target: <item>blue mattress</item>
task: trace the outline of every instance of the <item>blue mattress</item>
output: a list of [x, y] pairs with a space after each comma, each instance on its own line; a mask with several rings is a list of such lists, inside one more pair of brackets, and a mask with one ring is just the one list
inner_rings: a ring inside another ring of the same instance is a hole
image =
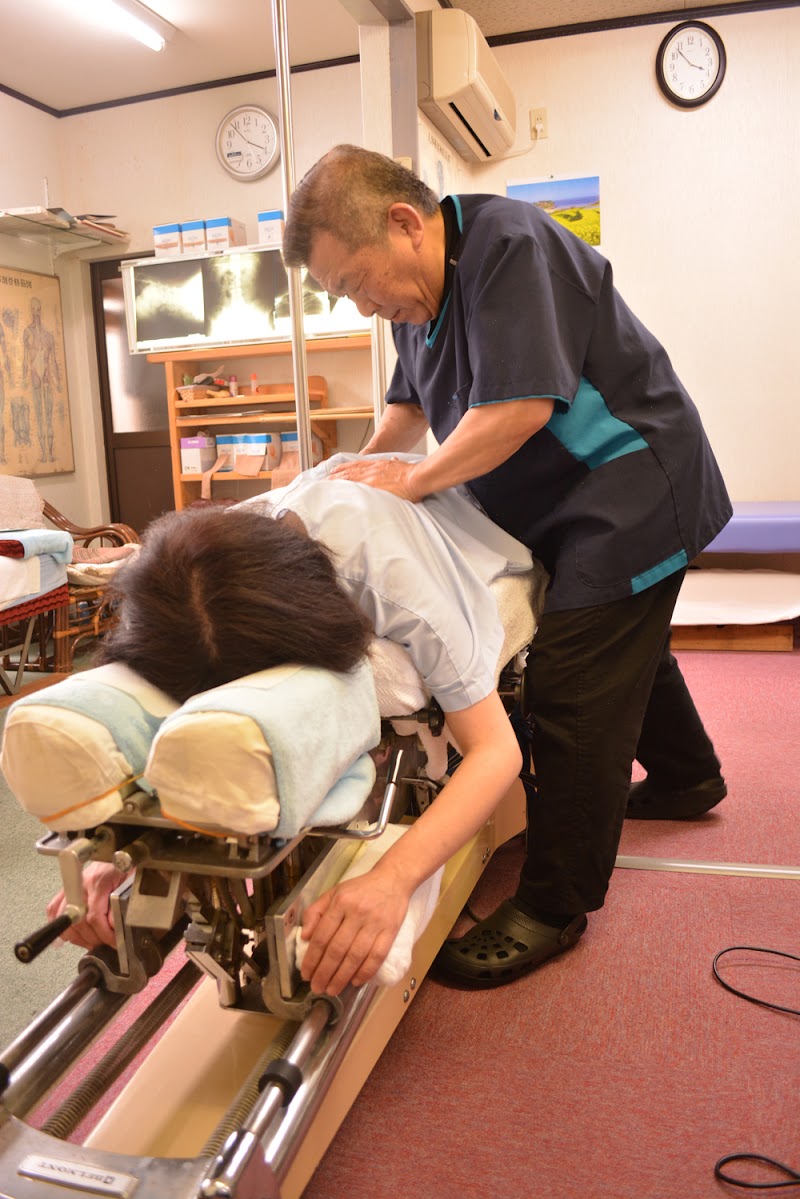
[[703, 552], [779, 553], [784, 552], [800, 553], [800, 501], [734, 502], [732, 519]]

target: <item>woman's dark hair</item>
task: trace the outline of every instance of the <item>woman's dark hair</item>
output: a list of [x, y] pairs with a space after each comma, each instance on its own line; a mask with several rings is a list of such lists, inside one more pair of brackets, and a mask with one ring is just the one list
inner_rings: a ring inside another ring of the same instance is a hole
[[119, 570], [111, 593], [118, 606], [118, 620], [103, 641], [98, 662], [122, 662], [181, 703], [194, 694], [266, 668], [295, 662], [345, 673], [355, 667], [367, 651], [373, 632], [368, 618], [341, 588], [328, 551], [319, 543], [290, 527], [285, 520], [276, 520], [249, 509], [207, 507], [166, 514], [148, 526], [139, 554]]
[[314, 234], [327, 231], [354, 253], [363, 247], [384, 244], [388, 237], [387, 214], [392, 204], [399, 202], [410, 204], [427, 217], [439, 211], [439, 202], [434, 192], [411, 171], [387, 156], [352, 145], [342, 144], [333, 148], [308, 171], [292, 195], [289, 205], [282, 245], [283, 258], [288, 266], [297, 267], [309, 264]]

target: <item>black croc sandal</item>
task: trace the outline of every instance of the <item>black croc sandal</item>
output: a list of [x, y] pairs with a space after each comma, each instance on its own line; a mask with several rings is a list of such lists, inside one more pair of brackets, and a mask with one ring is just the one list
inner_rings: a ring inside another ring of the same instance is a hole
[[437, 974], [444, 980], [476, 988], [488, 988], [512, 982], [551, 958], [575, 945], [587, 927], [586, 915], [579, 915], [563, 929], [554, 928], [528, 917], [507, 900], [502, 903], [497, 910], [459, 939], [446, 941], [436, 958]]
[[727, 794], [727, 787], [723, 778], [719, 776], [689, 787], [678, 789], [659, 788], [648, 777], [630, 786], [625, 819], [676, 820], [691, 819], [704, 814], [717, 805]]

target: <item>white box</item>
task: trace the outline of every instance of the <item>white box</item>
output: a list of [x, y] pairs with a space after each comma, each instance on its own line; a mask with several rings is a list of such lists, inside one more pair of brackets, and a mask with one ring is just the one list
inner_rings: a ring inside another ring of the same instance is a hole
[[207, 250], [218, 250], [247, 244], [246, 229], [243, 223], [227, 217], [209, 219], [205, 220], [206, 236]]
[[205, 220], [193, 220], [181, 223], [182, 249], [183, 253], [200, 252], [206, 250], [206, 237]]
[[201, 474], [212, 468], [217, 458], [216, 438], [206, 435], [200, 435], [190, 438], [184, 438], [180, 440], [181, 470], [183, 474]]
[[281, 247], [284, 230], [284, 214], [282, 210], [272, 210], [258, 213], [258, 244], [272, 245], [277, 247]]
[[158, 225], [153, 227], [153, 242], [156, 255], [174, 255], [182, 252], [182, 237], [180, 224], [176, 223]]

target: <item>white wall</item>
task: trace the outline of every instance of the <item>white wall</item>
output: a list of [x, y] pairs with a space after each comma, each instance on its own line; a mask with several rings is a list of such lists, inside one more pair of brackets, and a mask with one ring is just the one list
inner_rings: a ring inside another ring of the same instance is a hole
[[[700, 409], [735, 499], [796, 498], [800, 406], [793, 350], [800, 312], [794, 280], [799, 259], [795, 211], [800, 190], [797, 115], [800, 111], [800, 80], [789, 64], [800, 61], [800, 9], [714, 17], [728, 51], [727, 76], [718, 95], [697, 112], [683, 112], [668, 104], [655, 85], [654, 56], [669, 23], [496, 48], [495, 53], [515, 92], [520, 112], [518, 148], [525, 144], [528, 108], [548, 109], [549, 139], [518, 156], [472, 170], [455, 161], [454, 170], [466, 189], [504, 192], [507, 179], [592, 173], [601, 174], [602, 250], [614, 264], [617, 284], [633, 308], [665, 345]], [[74, 211], [110, 212], [132, 233], [130, 251], [148, 250], [153, 223], [212, 213], [244, 219], [254, 240], [256, 211], [282, 205], [280, 170], [251, 185], [227, 178], [215, 157], [214, 132], [226, 110], [248, 99], [278, 108], [275, 80], [119, 107], [58, 121], [0, 94], [0, 207], [42, 202], [42, 177], [48, 177], [50, 202]], [[85, 251], [54, 260], [62, 278], [76, 473], [42, 483], [43, 494], [87, 524], [108, 515]], [[296, 179], [336, 141], [362, 141], [360, 71], [354, 64], [292, 76]], [[348, 395], [370, 396], [369, 364], [340, 354], [331, 366], [333, 403], [338, 375]], [[48, 271], [48, 252], [0, 237], [0, 263]]]

